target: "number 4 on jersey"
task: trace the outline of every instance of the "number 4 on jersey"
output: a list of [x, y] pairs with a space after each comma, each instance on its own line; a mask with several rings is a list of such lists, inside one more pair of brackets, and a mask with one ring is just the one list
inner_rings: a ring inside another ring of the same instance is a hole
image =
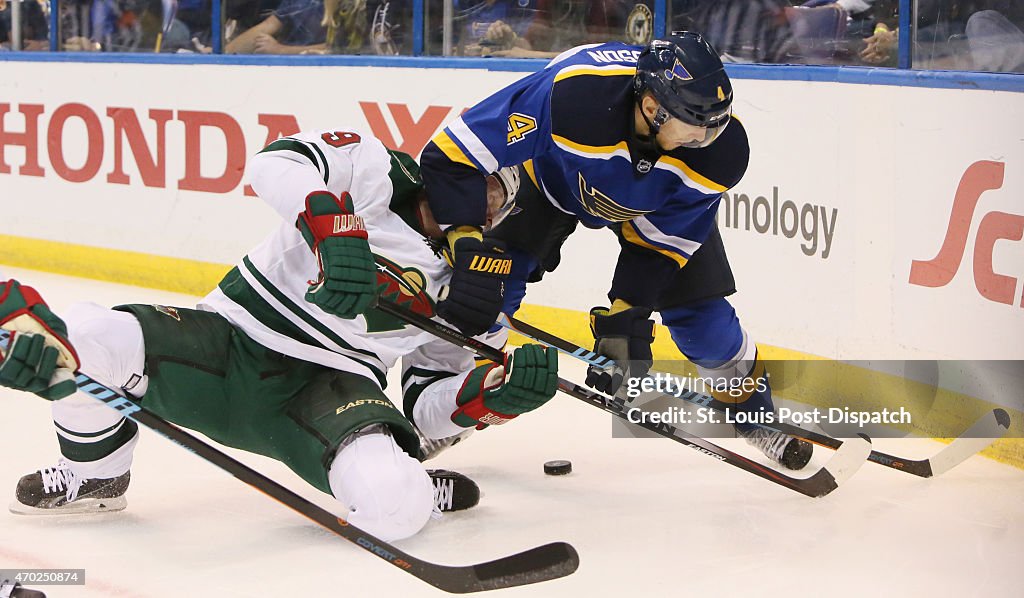
[[510, 145], [523, 140], [525, 136], [537, 128], [536, 120], [532, 117], [518, 113], [512, 113], [508, 119], [508, 128], [507, 143]]

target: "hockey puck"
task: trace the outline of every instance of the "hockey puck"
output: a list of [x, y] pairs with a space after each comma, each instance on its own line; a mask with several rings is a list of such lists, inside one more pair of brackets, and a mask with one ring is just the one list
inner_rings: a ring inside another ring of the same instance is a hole
[[571, 473], [572, 469], [572, 465], [570, 461], [566, 460], [552, 460], [554, 461], [549, 461], [544, 464], [544, 472], [548, 475], [565, 475]]

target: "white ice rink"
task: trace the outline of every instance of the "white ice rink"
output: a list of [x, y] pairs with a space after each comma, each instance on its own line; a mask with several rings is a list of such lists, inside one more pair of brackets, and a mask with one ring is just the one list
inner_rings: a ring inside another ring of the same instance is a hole
[[[479, 562], [559, 539], [574, 544], [581, 558], [580, 570], [565, 579], [498, 592], [504, 596], [887, 596], [1021, 596], [1024, 584], [1024, 472], [977, 456], [941, 477], [925, 480], [869, 463], [839, 490], [821, 499], [809, 499], [664, 439], [612, 439], [609, 414], [561, 395], [542, 409], [500, 428], [484, 430], [429, 464], [454, 469], [475, 478], [485, 494], [479, 507], [432, 522], [420, 535], [397, 546], [423, 559], [452, 564]], [[154, 433], [145, 430], [135, 456], [127, 511], [94, 517], [32, 518], [0, 513], [0, 568], [85, 568], [87, 586], [36, 586], [50, 597], [313, 596], [333, 597], [438, 596], [436, 590], [319, 527]], [[20, 475], [56, 462], [58, 451], [45, 400], [4, 389], [0, 394], [0, 482], [9, 501]], [[5, 273], [37, 288], [58, 312], [75, 301], [90, 300], [103, 305], [136, 302], [191, 306], [195, 297], [4, 268]], [[230, 450], [231, 454], [326, 507], [333, 504], [274, 461]], [[928, 440], [881, 439], [875, 448], [913, 458], [926, 457], [943, 446]], [[571, 459], [575, 471], [567, 477], [545, 477], [541, 464], [552, 459]], [[562, 376], [581, 381], [582, 367], [566, 359]], [[730, 449], [747, 450], [742, 441], [722, 440]], [[832, 453], [819, 448], [813, 466]]]

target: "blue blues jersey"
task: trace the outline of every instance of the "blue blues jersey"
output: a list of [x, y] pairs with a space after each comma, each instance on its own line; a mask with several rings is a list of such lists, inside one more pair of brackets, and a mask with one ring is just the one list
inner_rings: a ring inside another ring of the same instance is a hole
[[623, 247], [613, 284], [613, 296], [649, 305], [659, 285], [685, 264], [711, 230], [721, 194], [738, 182], [746, 170], [749, 148], [743, 125], [735, 119], [712, 145], [701, 149], [682, 148], [666, 153], [656, 153], [636, 140], [633, 129], [635, 100], [632, 85], [639, 48], [617, 42], [573, 48], [554, 60], [545, 69], [515, 82], [466, 111], [430, 141], [422, 156], [423, 173], [435, 218], [443, 225], [483, 225], [486, 215], [486, 183], [483, 176], [505, 166], [521, 164], [529, 177], [555, 207], [576, 217], [587, 227], [615, 227]]

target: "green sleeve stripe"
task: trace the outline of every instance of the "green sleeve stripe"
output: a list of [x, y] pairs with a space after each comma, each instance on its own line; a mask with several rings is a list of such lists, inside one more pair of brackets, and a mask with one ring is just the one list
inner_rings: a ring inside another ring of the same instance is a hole
[[315, 156], [308, 146], [301, 142], [287, 138], [284, 138], [274, 141], [258, 153], [266, 153], [284, 151], [298, 153], [307, 159], [318, 171], [322, 170], [318, 164]]
[[288, 320], [284, 318], [252, 288], [248, 281], [244, 278], [236, 267], [229, 272], [221, 282], [219, 286], [226, 296], [245, 308], [257, 320], [278, 334], [288, 337], [310, 346], [328, 350], [324, 345]]
[[281, 138], [273, 142], [258, 153], [281, 152], [291, 152], [299, 154], [309, 161], [310, 164], [316, 168], [321, 175], [326, 185], [329, 178], [329, 170], [326, 159], [323, 153], [316, 145], [291, 138]]
[[362, 355], [378, 362], [380, 366], [373, 366], [351, 355], [346, 355], [371, 368], [381, 379], [382, 388], [386, 384], [383, 364], [379, 362], [379, 358], [371, 351], [363, 349], [358, 349], [352, 346], [341, 337], [305, 310], [293, 302], [287, 297], [259, 272], [247, 255], [243, 259], [243, 263], [248, 271], [260, 284], [263, 288], [292, 313], [297, 316], [307, 325], [328, 338], [334, 343], [348, 351]]
[[325, 184], [326, 185], [328, 184], [330, 177], [330, 173], [329, 164], [325, 156], [319, 147], [315, 144], [309, 144], [319, 157], [323, 166], [322, 170], [321, 170]]

